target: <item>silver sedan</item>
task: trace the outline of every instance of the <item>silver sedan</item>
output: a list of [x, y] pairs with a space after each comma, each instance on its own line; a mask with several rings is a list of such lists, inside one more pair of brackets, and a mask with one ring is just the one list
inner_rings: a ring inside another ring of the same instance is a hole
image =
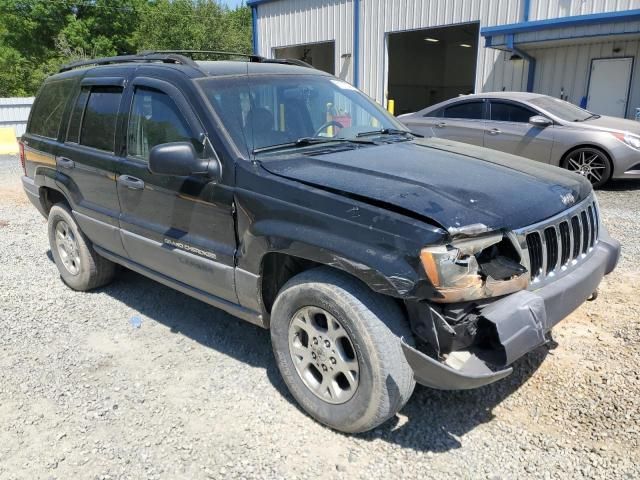
[[412, 130], [427, 136], [454, 140], [502, 151], [569, 169], [587, 177], [596, 189], [611, 179], [640, 178], [640, 122], [598, 115], [556, 98], [539, 94], [520, 92], [498, 92], [461, 96], [429, 107], [418, 112], [402, 115], [398, 118]]

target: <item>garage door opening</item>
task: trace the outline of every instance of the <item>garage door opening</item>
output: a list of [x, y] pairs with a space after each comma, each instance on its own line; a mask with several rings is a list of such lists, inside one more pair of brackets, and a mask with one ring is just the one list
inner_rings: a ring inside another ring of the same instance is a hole
[[473, 93], [474, 89], [479, 35], [479, 23], [388, 34], [388, 56], [389, 60], [387, 98], [395, 100], [395, 114], [401, 114], [415, 111], [462, 94]]
[[274, 48], [274, 55], [276, 59], [297, 59], [305, 62], [320, 70], [327, 72], [331, 74], [335, 74], [335, 41], [328, 42], [300, 45], [278, 48]]

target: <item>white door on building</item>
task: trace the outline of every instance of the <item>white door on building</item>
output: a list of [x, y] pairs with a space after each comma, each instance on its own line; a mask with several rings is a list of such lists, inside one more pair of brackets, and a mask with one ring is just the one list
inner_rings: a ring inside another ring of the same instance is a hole
[[626, 114], [627, 104], [632, 71], [633, 58], [629, 57], [624, 58], [594, 59], [592, 62], [587, 103], [587, 109], [598, 114], [625, 118]]

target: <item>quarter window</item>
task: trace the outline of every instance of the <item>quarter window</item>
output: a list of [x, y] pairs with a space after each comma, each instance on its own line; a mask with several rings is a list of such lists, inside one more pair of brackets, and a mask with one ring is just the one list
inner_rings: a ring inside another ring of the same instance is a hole
[[39, 94], [33, 109], [29, 126], [28, 131], [33, 134], [49, 138], [57, 138], [58, 132], [67, 101], [73, 90], [75, 80], [69, 79], [46, 83]]
[[82, 122], [80, 138], [80, 144], [109, 152], [114, 152], [115, 134], [119, 104], [122, 96], [122, 88], [118, 87], [104, 87], [93, 87], [90, 91]]
[[472, 119], [479, 120], [483, 118], [483, 102], [466, 102], [462, 103], [459, 103], [446, 107], [444, 111], [444, 117], [454, 119]]
[[536, 114], [531, 110], [514, 104], [502, 102], [491, 102], [491, 120], [496, 121], [511, 122], [524, 123], [528, 123], [530, 117]]
[[135, 92], [128, 127], [128, 154], [148, 160], [150, 150], [157, 145], [167, 143], [185, 141], [191, 141], [197, 150], [201, 150], [201, 144], [195, 141], [188, 125], [173, 101], [168, 95], [156, 90], [144, 88], [137, 88]]

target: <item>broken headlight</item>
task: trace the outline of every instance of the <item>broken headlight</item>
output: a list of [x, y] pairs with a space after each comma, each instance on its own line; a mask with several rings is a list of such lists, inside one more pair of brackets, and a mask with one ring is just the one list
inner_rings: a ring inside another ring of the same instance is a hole
[[499, 296], [515, 292], [527, 288], [529, 281], [526, 268], [520, 264], [520, 257], [510, 240], [501, 233], [480, 237], [456, 240], [447, 245], [422, 248], [420, 256], [422, 264], [429, 279], [436, 289], [443, 296], [432, 299], [437, 302], [450, 303], [481, 299]]

